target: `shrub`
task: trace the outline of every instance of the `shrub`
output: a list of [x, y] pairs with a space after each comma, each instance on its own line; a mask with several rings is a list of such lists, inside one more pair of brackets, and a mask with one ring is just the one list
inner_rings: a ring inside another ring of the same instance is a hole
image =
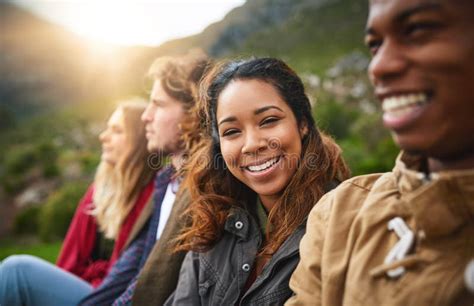
[[37, 206], [30, 206], [22, 210], [15, 218], [13, 226], [13, 230], [15, 234], [37, 234], [38, 230], [38, 217], [41, 207]]
[[21, 173], [26, 171], [34, 166], [37, 160], [34, 150], [31, 146], [18, 146], [10, 149], [8, 153], [5, 157], [4, 163], [6, 175], [10, 174]]
[[90, 175], [94, 175], [95, 172], [98, 164], [100, 163], [100, 153], [89, 151], [87, 151], [82, 153], [79, 160], [80, 160], [81, 165], [83, 173], [89, 174]]
[[353, 124], [361, 115], [359, 111], [350, 105], [339, 103], [336, 100], [327, 98], [316, 104], [314, 117], [319, 128], [332, 136], [338, 140], [344, 139], [351, 136], [351, 128]]
[[42, 165], [42, 172], [44, 177], [48, 178], [57, 177], [60, 173], [59, 167], [57, 166], [56, 162], [59, 154], [58, 150], [52, 143], [48, 141], [48, 142], [45, 141], [40, 143], [36, 147], [35, 153], [37, 157], [38, 162]]
[[50, 195], [41, 210], [38, 216], [39, 234], [41, 239], [46, 242], [64, 238], [78, 203], [86, 191], [87, 184], [83, 183], [69, 183]]
[[12, 174], [8, 176], [7, 175], [3, 175], [0, 179], [3, 188], [6, 193], [10, 195], [14, 194], [18, 192], [26, 186], [25, 178], [23, 175], [17, 174]]
[[31, 177], [31, 170], [38, 168], [41, 170], [41, 176], [45, 178], [52, 178], [56, 177], [60, 174], [60, 170], [57, 165], [57, 161], [59, 153], [57, 148], [49, 141], [43, 140], [38, 140], [37, 144], [20, 145], [13, 147], [7, 151], [3, 159], [2, 173], [0, 179], [2, 185], [8, 194], [15, 194], [25, 187]]

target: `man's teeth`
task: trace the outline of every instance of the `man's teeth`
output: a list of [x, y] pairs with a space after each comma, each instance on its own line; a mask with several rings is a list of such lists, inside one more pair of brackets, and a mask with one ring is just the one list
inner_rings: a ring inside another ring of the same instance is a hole
[[276, 157], [276, 158], [271, 159], [260, 165], [249, 166], [246, 168], [252, 172], [255, 172], [262, 171], [267, 169], [273, 165], [278, 162], [279, 158], [280, 157]]
[[421, 105], [427, 102], [427, 95], [424, 93], [419, 93], [417, 94], [410, 94], [397, 96], [393, 96], [385, 99], [383, 101], [382, 107], [384, 112], [403, 112], [405, 113], [410, 111], [409, 108], [415, 105]]

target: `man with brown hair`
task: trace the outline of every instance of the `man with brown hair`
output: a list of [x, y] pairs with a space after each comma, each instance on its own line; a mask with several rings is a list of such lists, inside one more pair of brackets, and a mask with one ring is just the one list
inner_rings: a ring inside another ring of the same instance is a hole
[[[149, 75], [153, 82], [149, 104], [142, 116], [145, 123], [149, 151], [169, 157], [171, 164], [157, 174], [154, 195], [154, 207], [148, 224], [131, 245], [121, 256], [101, 285], [81, 301], [79, 305], [130, 305], [132, 301], [134, 305], [162, 304], [175, 289], [181, 264], [184, 257], [184, 252], [173, 253], [173, 246], [172, 242], [183, 226], [179, 218], [189, 203], [189, 198], [185, 190], [179, 190], [181, 178], [176, 175], [182, 166], [187, 149], [183, 140], [183, 131], [181, 127], [191, 120], [193, 115], [191, 110], [195, 103], [198, 84], [208, 64], [207, 56], [196, 54], [190, 54], [183, 57], [160, 57], [150, 66]], [[146, 215], [141, 222], [146, 222]]]
[[392, 131], [393, 138], [402, 151], [392, 172], [357, 177], [345, 182], [324, 197], [315, 207], [309, 217], [306, 234], [301, 243], [301, 260], [289, 283], [295, 294], [286, 305], [401, 305], [405, 306], [414, 305], [474, 305], [474, 297], [471, 268], [467, 268], [474, 257], [474, 0], [371, 0], [366, 33], [366, 42], [372, 54], [369, 73], [377, 98], [382, 103], [384, 124]]

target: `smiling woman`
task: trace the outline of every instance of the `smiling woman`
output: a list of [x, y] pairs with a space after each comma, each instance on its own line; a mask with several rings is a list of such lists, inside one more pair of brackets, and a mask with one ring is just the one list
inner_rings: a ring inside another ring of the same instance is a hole
[[191, 156], [187, 165], [188, 173], [185, 183], [193, 198], [188, 209], [189, 226], [180, 237], [178, 249], [190, 251], [183, 262], [177, 289], [164, 305], [281, 305], [291, 294], [288, 284], [289, 278], [299, 259], [299, 242], [305, 230], [306, 216], [321, 196], [348, 177], [348, 170], [334, 141], [318, 131], [311, 113], [311, 107], [301, 80], [292, 69], [280, 60], [272, 58], [259, 58], [248, 60], [225, 62], [211, 70], [203, 80], [200, 91], [199, 114], [203, 115], [203, 143]]
[[[241, 81], [237, 80], [228, 85], [221, 93], [216, 115], [219, 125], [220, 145], [223, 157], [233, 176], [256, 192], [267, 211], [271, 210], [296, 172], [302, 149], [302, 138], [306, 136], [308, 132], [307, 123], [298, 124], [296, 118], [292, 113], [290, 108], [273, 86], [264, 81], [254, 80]], [[270, 140], [269, 150], [265, 150], [266, 145], [265, 138]]]
[[58, 1], [42, 0], [38, 1], [24, 0], [17, 0], [17, 3], [50, 20], [60, 24], [81, 35], [97, 41], [123, 45], [157, 45], [167, 40], [198, 33], [211, 23], [219, 20], [234, 7], [243, 4], [244, 0], [216, 0], [194, 1], [179, 0], [175, 1], [159, 0], [138, 1], [126, 0], [119, 1], [99, 0], [78, 0]]

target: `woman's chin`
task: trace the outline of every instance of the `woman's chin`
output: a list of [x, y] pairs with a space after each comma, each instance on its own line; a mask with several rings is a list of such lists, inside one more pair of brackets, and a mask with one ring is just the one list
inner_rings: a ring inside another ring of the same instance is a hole
[[114, 166], [116, 163], [115, 159], [114, 159], [109, 156], [102, 154], [101, 159], [102, 162], [106, 163], [111, 166]]

